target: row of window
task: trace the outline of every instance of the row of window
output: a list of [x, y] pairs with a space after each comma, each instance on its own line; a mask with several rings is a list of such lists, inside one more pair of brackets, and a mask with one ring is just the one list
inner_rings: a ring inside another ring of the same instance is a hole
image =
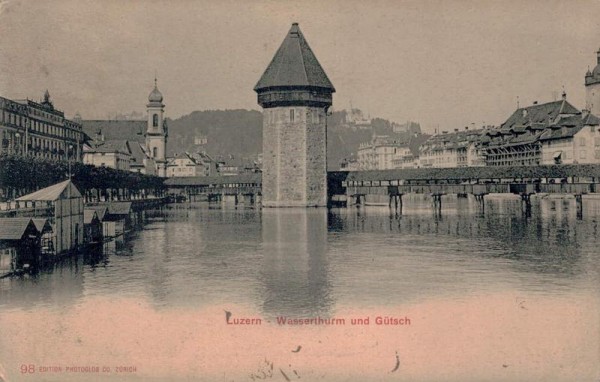
[[[301, 115], [302, 109], [293, 109], [286, 108], [282, 109], [266, 109], [265, 113], [269, 123], [282, 122], [292, 122], [303, 121]], [[317, 124], [322, 123], [322, 112], [318, 109], [312, 109], [311, 116], [312, 123]]]

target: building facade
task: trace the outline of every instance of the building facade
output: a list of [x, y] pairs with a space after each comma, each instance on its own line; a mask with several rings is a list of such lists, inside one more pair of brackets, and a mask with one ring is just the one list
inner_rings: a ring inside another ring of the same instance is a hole
[[600, 119], [586, 110], [580, 114], [571, 117], [559, 119], [543, 132], [540, 137], [541, 149], [541, 165], [562, 164], [600, 164]]
[[[357, 157], [359, 170], [381, 170], [399, 168], [398, 165], [403, 166], [405, 159], [409, 162], [412, 162], [412, 153], [407, 143], [401, 142], [388, 136], [380, 135], [374, 135], [370, 142], [364, 142], [359, 145]], [[409, 156], [410, 159], [405, 158]]]
[[46, 91], [43, 98], [39, 103], [28, 99], [24, 100], [9, 100], [0, 96], [0, 136], [1, 140], [0, 152], [48, 159], [82, 161], [82, 147], [85, 137], [81, 124], [75, 121], [65, 118], [64, 112], [56, 109], [52, 102], [48, 91]]
[[480, 137], [482, 133], [483, 129], [470, 130], [466, 127], [464, 131], [456, 129], [452, 132], [444, 131], [431, 137], [420, 146], [419, 155], [419, 166], [426, 168], [442, 168], [483, 166], [484, 162], [479, 147]]
[[335, 89], [317, 60], [300, 30], [297, 23], [294, 23], [274, 57], [255, 87], [258, 97], [258, 103], [263, 109], [263, 152], [262, 201], [264, 207], [319, 206], [327, 206], [326, 151], [326, 125], [327, 111], [332, 104], [332, 94]]
[[581, 118], [581, 112], [566, 100], [566, 94], [563, 93], [563, 100], [540, 104], [535, 103], [530, 106], [517, 109], [499, 128], [487, 129], [480, 140], [480, 149], [484, 158], [486, 166], [517, 166], [538, 165], [542, 164], [542, 143], [540, 139], [545, 132], [550, 131], [566, 124], [573, 123], [574, 118]]
[[204, 161], [186, 152], [182, 153], [178, 153], [176, 156], [169, 159], [166, 167], [167, 177], [187, 177], [206, 176], [210, 176], [211, 170], [210, 162]]
[[113, 141], [97, 141], [92, 145], [84, 145], [83, 152], [84, 150], [83, 162], [97, 167], [108, 167], [130, 172], [131, 157], [132, 158], [129, 146], [129, 142], [125, 140], [115, 140]]

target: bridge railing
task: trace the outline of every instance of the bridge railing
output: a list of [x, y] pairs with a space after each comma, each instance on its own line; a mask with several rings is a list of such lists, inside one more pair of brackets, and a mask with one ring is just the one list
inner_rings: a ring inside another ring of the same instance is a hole
[[563, 183], [556, 183], [554, 184], [539, 184], [539, 192], [544, 193], [555, 193], [578, 194], [584, 194], [591, 193], [595, 192], [597, 188], [595, 183], [573, 183], [569, 184]]
[[600, 189], [599, 184], [588, 183], [554, 184], [528, 183], [489, 183], [485, 184], [440, 184], [422, 185], [352, 186], [347, 186], [347, 195], [397, 195], [413, 193], [418, 194], [471, 194], [478, 195], [494, 193], [503, 193], [522, 194], [545, 193], [585, 194], [595, 192]]

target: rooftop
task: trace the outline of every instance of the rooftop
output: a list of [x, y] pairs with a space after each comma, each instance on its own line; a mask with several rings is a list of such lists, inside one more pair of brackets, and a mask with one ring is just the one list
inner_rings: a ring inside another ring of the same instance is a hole
[[300, 29], [297, 23], [294, 23], [262, 76], [254, 88], [257, 92], [262, 89], [277, 87], [315, 87], [328, 89], [335, 93], [335, 89], [309, 46]]
[[22, 238], [30, 224], [35, 226], [31, 218], [0, 218], [0, 240], [19, 240]]
[[16, 199], [16, 201], [55, 201], [62, 198], [77, 197], [81, 198], [81, 194], [70, 179], [42, 189], [30, 194], [21, 197]]

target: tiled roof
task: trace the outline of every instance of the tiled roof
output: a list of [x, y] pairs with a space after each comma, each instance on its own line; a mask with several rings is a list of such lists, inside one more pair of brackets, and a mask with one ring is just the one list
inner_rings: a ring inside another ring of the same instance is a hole
[[526, 107], [517, 109], [499, 128], [487, 130], [484, 134], [488, 137], [479, 141], [489, 147], [507, 147], [527, 144], [537, 142], [538, 140], [563, 138], [574, 134], [583, 127], [582, 122], [581, 112], [564, 99], [562, 100], [541, 104], [536, 104]]
[[95, 219], [93, 218], [98, 216], [96, 211], [92, 209], [87, 208], [85, 209], [84, 210], [84, 224], [91, 224], [93, 221]]
[[483, 129], [474, 129], [472, 130], [461, 130], [448, 133], [437, 134], [432, 136], [423, 143], [421, 145], [421, 152], [428, 152], [462, 148], [468, 147], [471, 143], [479, 141], [482, 135]]
[[84, 211], [84, 215], [86, 210], [94, 210], [97, 214], [98, 217], [100, 221], [103, 221], [108, 209], [107, 207], [102, 205], [97, 205], [99, 206], [93, 206], [85, 207]]
[[48, 219], [42, 218], [33, 218], [32, 220], [35, 225], [37, 230], [42, 233], [48, 232], [52, 232], [53, 230], [51, 225]]
[[130, 154], [129, 146], [127, 140], [106, 140], [104, 141], [95, 141], [91, 143], [91, 147], [90, 151], [94, 152], [107, 153], [119, 153]]
[[112, 202], [108, 204], [108, 213], [111, 215], [128, 215], [131, 211], [131, 207], [132, 203], [130, 202]]
[[143, 165], [144, 161], [148, 156], [144, 148], [141, 143], [129, 141], [129, 145], [130, 153], [132, 157], [132, 158], [137, 165]]
[[[71, 197], [81, 197], [80, 193], [73, 183], [72, 183], [70, 179], [46, 188], [39, 190], [35, 192], [21, 197], [16, 199], [16, 201], [55, 201], [62, 197], [65, 191], [71, 191]], [[64, 196], [67, 197], [66, 193]]]
[[255, 91], [262, 89], [273, 87], [291, 87], [295, 86], [306, 87], [317, 87], [330, 89], [334, 93], [335, 89], [308, 44], [298, 26], [298, 24], [294, 23], [262, 76], [254, 88]]
[[567, 138], [572, 137], [580, 131], [586, 126], [595, 125], [600, 125], [600, 120], [594, 115], [590, 113], [583, 116], [579, 115], [561, 118], [554, 124], [548, 128], [541, 134], [539, 138], [541, 141]]
[[136, 141], [141, 143], [145, 142], [144, 134], [146, 130], [148, 121], [144, 120], [82, 120], [83, 131], [94, 140], [100, 131], [106, 140], [123, 140]]
[[196, 159], [186, 152], [179, 152], [181, 153], [177, 153], [174, 157], [170, 158], [168, 165], [169, 166], [175, 166], [174, 161], [176, 159], [187, 159], [193, 163], [191, 164], [197, 164], [196, 161]]
[[35, 227], [34, 223], [33, 223], [31, 218], [0, 218], [0, 240], [19, 240], [22, 238], [28, 227], [31, 223]]
[[546, 126], [552, 123], [559, 114], [580, 114], [579, 110], [578, 110], [565, 100], [560, 100], [543, 104], [539, 104], [517, 109], [501, 126], [502, 129], [509, 129], [521, 126], [525, 127], [530, 126], [533, 124], [542, 124]]

